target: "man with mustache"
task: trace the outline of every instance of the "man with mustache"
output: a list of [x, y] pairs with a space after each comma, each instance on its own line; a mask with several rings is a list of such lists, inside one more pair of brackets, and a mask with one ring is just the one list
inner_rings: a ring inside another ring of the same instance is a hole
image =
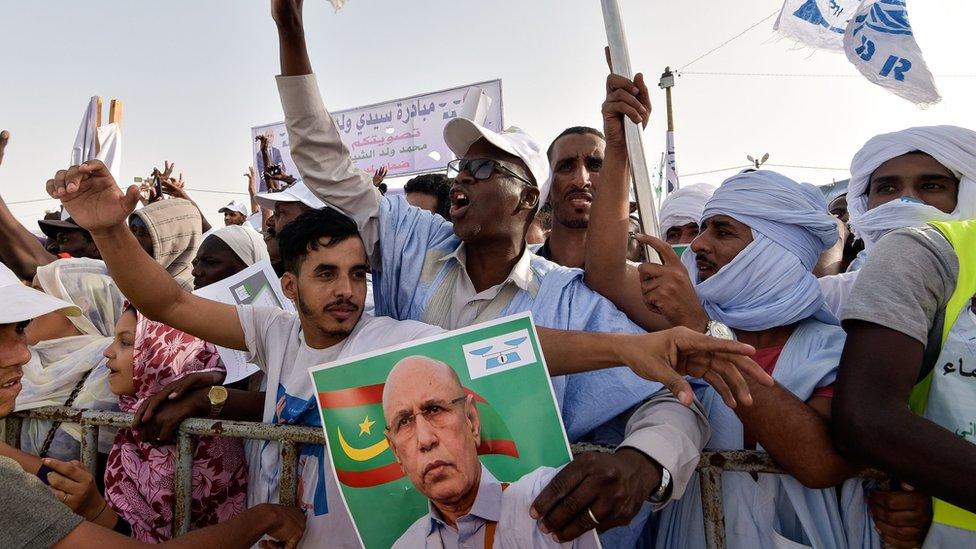
[[[424, 356], [412, 356], [400, 360], [388, 374], [383, 391], [383, 407], [387, 439], [398, 463], [416, 489], [429, 499], [429, 513], [410, 526], [394, 544], [394, 548], [439, 547], [450, 549], [480, 545], [485, 548], [559, 547], [563, 546], [543, 533], [529, 516], [529, 506], [534, 498], [556, 473], [556, 469], [542, 466], [509, 484], [501, 484], [479, 460], [480, 420], [477, 408], [471, 396], [466, 395], [456, 372], [448, 365]], [[596, 547], [595, 539], [591, 533], [566, 546], [581, 548]]]
[[554, 139], [547, 150], [547, 156], [552, 174], [549, 196], [540, 198], [544, 204], [547, 200], [552, 210], [552, 231], [544, 243], [535, 253], [562, 266], [579, 268], [583, 267], [586, 242], [586, 233], [593, 190], [598, 185], [603, 162], [605, 140], [602, 132], [594, 128], [578, 126], [568, 128]]
[[[498, 133], [461, 118], [452, 119], [444, 129], [445, 142], [458, 159], [448, 165], [448, 176], [453, 177], [451, 223], [410, 205], [400, 197], [382, 197], [372, 184], [372, 175], [355, 168], [318, 90], [305, 42], [301, 0], [274, 0], [271, 11], [278, 27], [282, 71], [278, 84], [293, 157], [305, 183], [323, 200], [351, 216], [357, 223], [369, 257], [377, 289], [376, 313], [453, 329], [529, 310], [537, 324], [548, 328], [596, 332], [641, 333], [616, 307], [584, 285], [580, 271], [561, 267], [526, 250], [525, 235], [542, 198], [548, 196], [549, 165], [539, 144], [518, 128]], [[615, 368], [579, 375], [554, 377], [553, 382], [570, 441], [608, 444], [619, 448], [614, 454], [586, 454], [562, 470], [559, 485], [568, 489], [551, 491], [535, 510], [561, 540], [570, 540], [597, 526], [601, 531], [633, 523], [633, 530], [619, 529], [606, 542], [614, 546], [632, 543], [651, 510], [645, 499], [659, 505], [680, 496], [697, 462], [706, 425], [697, 412], [678, 403], [661, 385], [645, 383], [625, 369]], [[712, 372], [708, 377], [718, 384], [739, 386], [738, 372], [728, 371], [729, 379]], [[579, 499], [591, 505], [573, 505]]]

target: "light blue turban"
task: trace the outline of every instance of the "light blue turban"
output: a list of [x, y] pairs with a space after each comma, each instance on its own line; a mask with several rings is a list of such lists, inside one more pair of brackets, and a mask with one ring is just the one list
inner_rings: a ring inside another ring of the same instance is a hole
[[812, 316], [824, 322], [837, 325], [837, 320], [827, 308], [817, 280], [812, 271], [822, 253], [836, 243], [839, 237], [836, 222], [827, 212], [827, 205], [821, 193], [812, 185], [798, 183], [776, 172], [762, 170], [738, 174], [724, 181], [706, 205], [702, 215], [703, 222], [716, 215], [725, 215], [751, 227], [753, 239], [734, 259], [705, 281], [698, 282], [694, 253], [689, 249], [682, 257], [705, 309], [711, 318], [738, 330], [757, 331], [791, 324]]

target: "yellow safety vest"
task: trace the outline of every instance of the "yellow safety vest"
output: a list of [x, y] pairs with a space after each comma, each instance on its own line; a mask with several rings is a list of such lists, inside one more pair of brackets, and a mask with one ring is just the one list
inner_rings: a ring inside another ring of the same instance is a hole
[[[976, 220], [952, 222], [934, 222], [929, 224], [941, 233], [951, 244], [957, 256], [959, 265], [959, 274], [954, 292], [950, 297], [946, 306], [940, 346], [944, 346], [947, 339], [960, 314], [965, 311], [976, 293]], [[933, 497], [933, 522], [976, 532], [976, 514], [970, 512]], [[910, 400], [910, 407], [915, 414], [923, 416], [932, 393], [933, 377], [937, 369], [933, 369], [928, 375], [913, 388]], [[942, 425], [951, 429], [950, 425]]]

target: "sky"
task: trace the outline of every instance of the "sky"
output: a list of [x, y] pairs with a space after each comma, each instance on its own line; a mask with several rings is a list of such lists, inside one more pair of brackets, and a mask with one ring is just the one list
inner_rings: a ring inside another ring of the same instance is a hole
[[[92, 0], [81, 2], [66, 0], [0, 1], [0, 41], [0, 127], [13, 133], [0, 173], [0, 194], [29, 229], [56, 201], [44, 200], [44, 182], [66, 164], [88, 98], [94, 95], [111, 98], [124, 100], [122, 182], [128, 183], [169, 159], [183, 175], [190, 193], [214, 224], [222, 224], [217, 209], [232, 199], [246, 199], [245, 172], [251, 158], [250, 127], [283, 119], [274, 78], [279, 71], [276, 33], [268, 0]], [[752, 156], [770, 155], [769, 163], [827, 169], [775, 167], [795, 179], [823, 184], [846, 178], [851, 157], [870, 136], [915, 125], [946, 124], [976, 127], [972, 22], [976, 17], [976, 3], [963, 0], [908, 1], [909, 16], [925, 58], [944, 100], [924, 110], [864, 80], [841, 54], [804, 49], [773, 32], [774, 17], [684, 69], [674, 89], [677, 168], [682, 183], [719, 183]], [[327, 108], [338, 110], [501, 77], [505, 124], [520, 126], [545, 145], [566, 126], [600, 126], [606, 67], [602, 51], [606, 41], [599, 0], [423, 0], [351, 0], [336, 14], [326, 0], [306, 0], [305, 21], [310, 55]], [[633, 65], [655, 84], [665, 66], [681, 67], [782, 7], [778, 1], [619, 0]], [[653, 118], [643, 138], [650, 165], [657, 166], [665, 142], [664, 93], [652, 88]], [[699, 72], [832, 75], [816, 77], [782, 77], [703, 75]]]

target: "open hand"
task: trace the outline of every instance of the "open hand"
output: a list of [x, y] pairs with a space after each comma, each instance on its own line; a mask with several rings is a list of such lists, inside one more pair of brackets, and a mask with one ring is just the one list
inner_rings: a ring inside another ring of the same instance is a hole
[[659, 253], [661, 264], [643, 263], [638, 268], [645, 306], [653, 312], [664, 315], [673, 326], [684, 326], [700, 332], [705, 332], [709, 319], [696, 294], [687, 270], [670, 245], [663, 240], [644, 234], [635, 234], [635, 240], [649, 246]]
[[93, 233], [125, 224], [128, 217], [134, 210], [139, 201], [139, 186], [133, 185], [128, 187], [127, 192], [123, 193], [105, 165], [100, 160], [92, 160], [79, 165], [58, 171], [53, 179], [47, 180], [46, 189], [51, 198], [59, 199], [76, 223]]
[[248, 192], [251, 197], [258, 193], [258, 189], [256, 176], [256, 172], [253, 166], [249, 166], [247, 172], [242, 175], [247, 178], [248, 182]]
[[629, 336], [619, 350], [623, 364], [628, 366], [638, 375], [646, 379], [662, 383], [687, 407], [693, 402], [693, 393], [690, 385], [684, 376], [700, 377], [711, 384], [722, 396], [727, 405], [734, 408], [737, 401], [747, 405], [752, 404], [752, 398], [743, 374], [748, 375], [764, 386], [773, 386], [773, 379], [748, 357], [755, 353], [754, 347], [743, 343], [710, 337], [684, 327], [678, 327], [658, 332]]
[[374, 186], [378, 187], [383, 181], [388, 174], [388, 170], [386, 166], [383, 166], [378, 169], [375, 172], [372, 179]]

